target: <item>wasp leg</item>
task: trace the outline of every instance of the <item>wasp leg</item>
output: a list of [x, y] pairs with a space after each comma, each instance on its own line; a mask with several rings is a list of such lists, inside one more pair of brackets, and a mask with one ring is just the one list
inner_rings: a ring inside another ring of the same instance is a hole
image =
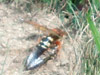
[[41, 40], [40, 36], [37, 41], [38, 41], [38, 44]]
[[58, 46], [57, 51], [57, 55], [60, 56], [61, 45], [61, 41], [57, 41], [54, 43]]

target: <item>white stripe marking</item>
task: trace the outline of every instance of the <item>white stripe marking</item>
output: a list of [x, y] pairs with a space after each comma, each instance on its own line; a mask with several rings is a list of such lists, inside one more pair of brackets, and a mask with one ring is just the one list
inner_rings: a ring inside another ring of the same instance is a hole
[[51, 37], [47, 37], [52, 43], [53, 39], [52, 37]]
[[49, 47], [50, 45], [49, 41], [42, 41], [40, 42], [44, 44], [44, 45]]
[[47, 47], [43, 45], [41, 45], [42, 48], [47, 49]]

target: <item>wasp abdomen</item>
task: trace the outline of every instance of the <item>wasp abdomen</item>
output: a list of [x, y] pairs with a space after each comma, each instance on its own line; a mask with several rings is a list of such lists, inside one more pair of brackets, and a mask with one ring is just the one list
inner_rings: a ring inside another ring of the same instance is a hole
[[45, 49], [49, 48], [52, 42], [53, 42], [53, 38], [48, 36], [44, 38], [43, 38], [37, 46], [38, 47], [39, 47], [45, 50]]
[[36, 47], [38, 48], [37, 55], [38, 56], [39, 56], [50, 47], [51, 43], [53, 42], [53, 38], [48, 36], [44, 38], [40, 41], [40, 42]]
[[43, 38], [40, 42], [36, 47], [36, 51], [31, 53], [27, 59], [26, 64], [26, 68], [29, 69], [33, 69], [41, 64], [43, 61], [44, 60], [40, 59], [40, 57], [43, 53], [45, 51], [48, 49], [53, 41], [53, 38], [48, 36], [44, 38]]

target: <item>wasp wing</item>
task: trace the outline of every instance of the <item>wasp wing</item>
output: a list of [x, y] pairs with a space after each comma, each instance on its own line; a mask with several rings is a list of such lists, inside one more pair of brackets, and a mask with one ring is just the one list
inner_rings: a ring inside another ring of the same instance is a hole
[[44, 26], [37, 23], [33, 21], [24, 21], [27, 23], [32, 25], [39, 30], [40, 30], [47, 33], [57, 35], [55, 36], [61, 37], [54, 31], [52, 30], [54, 29], [50, 29]]

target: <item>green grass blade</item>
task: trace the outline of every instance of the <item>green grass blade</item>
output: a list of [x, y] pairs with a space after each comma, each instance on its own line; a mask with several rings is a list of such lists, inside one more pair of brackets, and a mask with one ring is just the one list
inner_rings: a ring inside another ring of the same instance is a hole
[[94, 4], [98, 10], [100, 7], [100, 0], [94, 0]]
[[87, 13], [87, 22], [88, 22], [93, 35], [94, 39], [94, 40], [99, 51], [100, 51], [100, 35], [92, 19], [91, 18], [91, 11]]

